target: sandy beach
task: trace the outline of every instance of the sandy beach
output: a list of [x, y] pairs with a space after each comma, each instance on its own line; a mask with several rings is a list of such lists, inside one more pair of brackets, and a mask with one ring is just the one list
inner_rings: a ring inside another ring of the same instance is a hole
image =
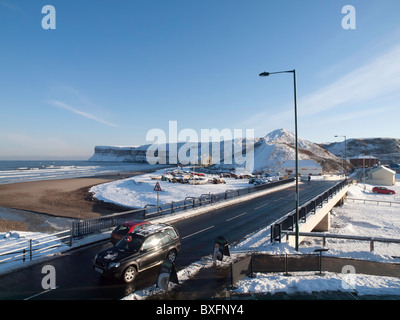
[[89, 191], [92, 186], [145, 173], [145, 171], [120, 174], [117, 173], [100, 176], [51, 180], [34, 181], [0, 185], [0, 207], [14, 209], [7, 212], [7, 218], [0, 217], [0, 231], [17, 230], [29, 230], [33, 231], [29, 221], [26, 221], [30, 213], [23, 213], [24, 217], [23, 222], [21, 222], [21, 216], [16, 211], [23, 210], [32, 212], [32, 219], [38, 219], [38, 215], [44, 221], [49, 217], [60, 217], [76, 219], [85, 219], [127, 210], [128, 209], [119, 206], [106, 203], [93, 199]]

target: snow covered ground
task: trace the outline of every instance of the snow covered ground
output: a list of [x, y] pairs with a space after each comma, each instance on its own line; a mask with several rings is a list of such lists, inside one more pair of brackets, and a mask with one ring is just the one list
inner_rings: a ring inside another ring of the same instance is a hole
[[[292, 277], [286, 277], [282, 274], [257, 274], [255, 278], [246, 278], [238, 283], [236, 289], [231, 293], [268, 293], [285, 292], [289, 293], [340, 290], [356, 290], [358, 294], [380, 295], [387, 294], [400, 295], [400, 278], [381, 277], [358, 274], [340, 274], [328, 273], [323, 277], [317, 276], [313, 273], [295, 273]], [[400, 205], [382, 203], [378, 205], [374, 203], [353, 202], [349, 200], [341, 207], [335, 207], [332, 216], [330, 233], [376, 236], [387, 238], [400, 238]], [[369, 252], [369, 242], [350, 240], [328, 239], [326, 245], [329, 249], [324, 255], [338, 256], [385, 262], [400, 262], [400, 258], [393, 258], [393, 256], [400, 256], [400, 245], [375, 243], [375, 251]], [[240, 255], [249, 251], [267, 252], [273, 254], [297, 253], [285, 243], [277, 244], [270, 244], [270, 228], [269, 226], [248, 236], [240, 242], [230, 247], [231, 257], [227, 257], [222, 263], [228, 264]], [[373, 186], [360, 184], [351, 186], [347, 197], [362, 199], [394, 201], [400, 203], [400, 183], [397, 175], [396, 185], [391, 188], [396, 191], [396, 195], [377, 195], [370, 192]], [[212, 266], [211, 252], [209, 257], [205, 257], [178, 272], [178, 278], [181, 282], [192, 277], [201, 269]], [[0, 247], [5, 244], [13, 244], [18, 245], [18, 241], [24, 241], [28, 238], [41, 236], [40, 234], [34, 235], [21, 232], [14, 232], [7, 235], [0, 232]], [[321, 248], [321, 240], [308, 238], [300, 245], [300, 253], [307, 253], [312, 252], [317, 248]], [[125, 299], [142, 299], [156, 291], [154, 287], [128, 295]], [[0, 263], [0, 273], [31, 263], [21, 261], [17, 263]], [[80, 245], [84, 242], [88, 243], [102, 238], [109, 237], [109, 232], [89, 237], [74, 242], [75, 247]], [[50, 254], [54, 255], [71, 248], [62, 244]], [[136, 182], [152, 181], [151, 185], [156, 184], [148, 175], [144, 175], [148, 177], [135, 178]], [[143, 192], [143, 196], [155, 191], [149, 190]], [[247, 180], [243, 181], [235, 180], [248, 186]], [[227, 188], [227, 185], [212, 185], [218, 187]], [[167, 222], [168, 218], [164, 216], [162, 222]], [[172, 186], [167, 181], [165, 186]], [[172, 185], [180, 188], [179, 184]], [[162, 183], [161, 188], [166, 188]]]
[[157, 181], [160, 185], [162, 190], [159, 194], [159, 205], [183, 200], [187, 197], [199, 197], [203, 194], [214, 194], [223, 192], [230, 190], [250, 187], [249, 181], [245, 179], [224, 178], [227, 184], [215, 184], [193, 185], [177, 183], [171, 183], [167, 181], [155, 180], [151, 178], [164, 174], [167, 170], [163, 169], [149, 174], [145, 174], [126, 179], [111, 182], [94, 186], [90, 190], [98, 200], [114, 203], [127, 207], [138, 208], [142, 208], [149, 204], [157, 205], [157, 192], [153, 191]]

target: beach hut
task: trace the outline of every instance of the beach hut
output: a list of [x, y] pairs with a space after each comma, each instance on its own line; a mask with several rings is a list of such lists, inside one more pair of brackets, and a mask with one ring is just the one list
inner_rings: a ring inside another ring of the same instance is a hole
[[377, 168], [371, 170], [368, 174], [368, 179], [370, 184], [380, 185], [387, 186], [391, 186], [395, 184], [395, 178], [396, 172], [386, 167], [382, 166], [378, 166]]

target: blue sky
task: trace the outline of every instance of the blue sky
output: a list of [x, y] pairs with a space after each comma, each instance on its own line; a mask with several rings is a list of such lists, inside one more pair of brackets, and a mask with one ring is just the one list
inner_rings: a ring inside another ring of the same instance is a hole
[[[0, 0], [0, 71], [0, 159], [87, 159], [92, 155], [95, 145], [133, 145], [146, 144], [146, 133], [155, 128], [164, 129], [168, 135], [169, 121], [177, 121], [179, 130], [191, 128], [200, 134], [200, 129], [255, 129], [255, 136], [263, 136], [275, 129], [284, 128], [294, 131], [293, 86], [291, 74], [281, 74], [263, 78], [258, 77], [259, 72], [297, 69], [298, 135], [313, 142], [339, 141], [333, 135], [345, 135], [349, 138], [378, 137], [400, 138], [398, 126], [400, 117], [400, 2], [396, 0], [337, 0], [333, 1], [317, 0], [219, 0], [172, 0], [122, 1]], [[56, 30], [42, 29], [42, 6], [52, 4], [56, 10]], [[356, 10], [356, 30], [345, 30], [342, 26], [342, 7], [351, 4]]]

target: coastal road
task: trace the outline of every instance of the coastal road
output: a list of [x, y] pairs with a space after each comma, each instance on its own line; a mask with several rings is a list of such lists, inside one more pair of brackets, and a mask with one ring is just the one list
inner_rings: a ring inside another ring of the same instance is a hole
[[[134, 291], [144, 289], [155, 283], [158, 275], [158, 268], [152, 268], [140, 274], [133, 284], [125, 285], [118, 281], [102, 277], [93, 270], [92, 261], [95, 254], [109, 246], [109, 242], [102, 242], [64, 254], [52, 260], [29, 267], [0, 277], [0, 301], [9, 299], [18, 300], [24, 299], [35, 300], [43, 299], [48, 300], [66, 299], [77, 300], [104, 299], [119, 299]], [[182, 248], [176, 263], [177, 270], [182, 269], [202, 257], [211, 255], [215, 238], [219, 236], [224, 236], [230, 244], [236, 243], [248, 235], [264, 226], [266, 226], [295, 208], [295, 186], [246, 201], [208, 212], [203, 214], [173, 223], [180, 233]], [[322, 181], [314, 181], [310, 184], [300, 184], [300, 203], [304, 202], [331, 187], [336, 182]], [[47, 291], [42, 289], [42, 280], [45, 275], [42, 271], [44, 265], [52, 265], [56, 271], [56, 289]]]

